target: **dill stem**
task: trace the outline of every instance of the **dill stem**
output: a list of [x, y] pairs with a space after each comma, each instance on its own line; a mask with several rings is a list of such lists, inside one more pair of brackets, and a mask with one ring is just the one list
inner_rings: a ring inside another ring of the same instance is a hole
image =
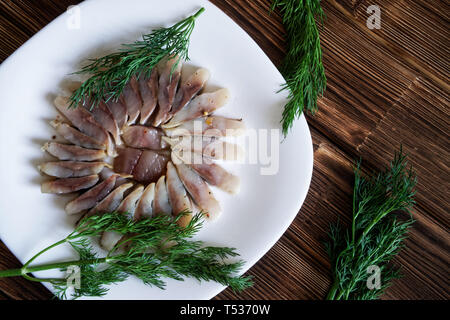
[[[64, 268], [70, 266], [74, 266], [87, 265], [107, 262], [108, 258], [103, 258], [83, 260], [76, 260], [64, 262], [51, 263], [34, 266], [18, 268], [19, 269], [12, 269], [0, 271], [0, 278], [7, 277], [21, 276], [25, 276], [26, 274], [41, 271], [56, 269]], [[50, 281], [56, 279], [39, 279], [35, 278], [35, 280], [40, 280], [40, 282], [44, 282], [41, 280], [46, 280]]]

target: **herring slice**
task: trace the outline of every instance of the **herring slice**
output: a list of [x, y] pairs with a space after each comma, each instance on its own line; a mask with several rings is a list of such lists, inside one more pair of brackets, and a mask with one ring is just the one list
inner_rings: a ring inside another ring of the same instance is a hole
[[84, 177], [66, 178], [62, 178], [42, 183], [41, 188], [41, 192], [43, 193], [64, 194], [78, 191], [80, 190], [89, 188], [93, 186], [97, 183], [99, 179], [99, 175], [90, 175]]
[[208, 93], [204, 93], [197, 96], [185, 107], [173, 116], [171, 120], [167, 123], [162, 125], [163, 128], [172, 128], [177, 126], [184, 122], [192, 120], [198, 118], [207, 116], [219, 108], [223, 107], [230, 99], [230, 93], [228, 89], [224, 88], [213, 92]]
[[176, 56], [167, 60], [165, 65], [160, 72], [158, 94], [158, 107], [155, 116], [153, 120], [153, 126], [157, 127], [166, 122], [170, 115], [170, 111], [174, 100], [178, 85], [181, 75], [181, 70], [182, 62], [180, 57]]
[[116, 180], [120, 175], [118, 174], [113, 174], [107, 179], [98, 184], [75, 199], [71, 201], [66, 205], [65, 209], [67, 214], [70, 215], [78, 213], [84, 210], [89, 209], [95, 206], [99, 202], [107, 196], [115, 186]]
[[216, 219], [221, 213], [221, 208], [219, 203], [214, 196], [212, 192], [207, 184], [194, 170], [184, 163], [178, 159], [172, 154], [172, 160], [176, 167], [178, 175], [183, 183], [186, 189], [189, 193], [199, 208], [203, 210], [208, 218], [212, 220]]
[[153, 113], [157, 105], [158, 91], [158, 72], [156, 66], [152, 71], [149, 78], [148, 78], [143, 74], [139, 77], [138, 81], [140, 93], [142, 100], [142, 104], [140, 116], [140, 120], [139, 121], [142, 125], [146, 123], [149, 118]]
[[186, 227], [192, 219], [192, 204], [185, 188], [177, 173], [177, 171], [172, 162], [168, 162], [167, 166], [166, 181], [168, 195], [172, 210], [173, 215], [176, 216], [181, 213], [187, 213], [177, 220], [177, 224], [182, 227]]
[[203, 68], [200, 68], [193, 73], [186, 81], [182, 82], [177, 92], [170, 112], [171, 116], [175, 114], [188, 104], [191, 100], [204, 86], [206, 82], [209, 78], [210, 74], [208, 70]]
[[94, 161], [102, 159], [106, 157], [105, 151], [101, 150], [88, 149], [73, 145], [68, 145], [55, 142], [47, 142], [42, 148], [42, 150], [47, 152], [61, 160], [86, 161]]
[[101, 144], [95, 139], [85, 134], [66, 123], [56, 120], [50, 121], [50, 123], [57, 133], [66, 140], [78, 146], [90, 149], [98, 149], [105, 150], [106, 146]]
[[104, 167], [111, 167], [110, 165], [104, 162], [89, 162], [67, 161], [58, 161], [56, 162], [50, 162], [44, 163], [38, 166], [38, 169], [42, 172], [50, 176], [61, 178], [79, 177], [92, 175], [94, 174], [98, 174], [102, 171]]

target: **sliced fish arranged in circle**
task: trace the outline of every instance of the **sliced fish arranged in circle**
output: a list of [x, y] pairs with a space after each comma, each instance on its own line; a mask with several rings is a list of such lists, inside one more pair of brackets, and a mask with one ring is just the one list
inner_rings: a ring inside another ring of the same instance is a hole
[[189, 102], [190, 103], [173, 116], [171, 120], [165, 124], [161, 124], [163, 128], [172, 128], [177, 126], [184, 122], [192, 120], [198, 118], [207, 116], [219, 108], [223, 107], [230, 99], [230, 93], [228, 89], [224, 88], [213, 92], [205, 93], [199, 95]]
[[165, 176], [161, 176], [158, 180], [155, 187], [155, 192], [153, 204], [153, 215], [171, 215], [172, 211], [172, 208], [169, 199], [166, 184], [166, 180]]
[[166, 184], [169, 201], [171, 205], [172, 209], [172, 214], [176, 216], [181, 213], [185, 214], [177, 220], [177, 224], [182, 227], [186, 227], [192, 219], [192, 210], [193, 210], [191, 201], [184, 186], [177, 173], [177, 171], [172, 162], [169, 161], [167, 165], [166, 180]]
[[114, 159], [114, 163], [113, 165], [115, 172], [119, 173], [128, 174], [132, 174], [132, 173], [140, 158], [143, 151], [138, 149], [132, 148], [118, 148], [118, 156]]
[[168, 148], [168, 144], [160, 139], [164, 136], [163, 130], [159, 128], [143, 126], [139, 125], [133, 125], [125, 128], [123, 132], [123, 139], [125, 143], [128, 147], [138, 148], [142, 148], [154, 150], [159, 150]]
[[166, 153], [149, 150], [144, 150], [141, 155], [137, 163], [132, 172], [134, 179], [139, 182], [147, 184], [152, 182], [156, 182], [159, 177], [164, 174], [167, 164], [170, 159], [170, 152], [166, 152]]
[[182, 63], [181, 59], [177, 55], [175, 57], [168, 59], [164, 67], [160, 67], [159, 85], [158, 92], [158, 107], [152, 124], [156, 127], [164, 123], [169, 119], [170, 115], [170, 111], [175, 98], [176, 92], [181, 75], [181, 71]]
[[219, 160], [236, 161], [242, 161], [245, 157], [245, 152], [243, 148], [236, 144], [216, 139], [214, 137], [192, 136], [178, 136], [180, 137], [173, 138], [163, 137], [163, 141], [167, 142], [171, 146], [172, 152], [175, 152], [177, 156], [182, 158], [185, 163], [202, 163], [204, 158]]
[[70, 101], [68, 97], [59, 96], [53, 101], [58, 111], [64, 116], [78, 129], [85, 134], [90, 136], [98, 141], [101, 145], [107, 146], [108, 142], [108, 134], [104, 128], [96, 121], [91, 113], [84, 108], [77, 107], [72, 109], [70, 106]]
[[41, 184], [41, 192], [44, 193], [63, 194], [75, 192], [83, 189], [87, 189], [93, 186], [97, 183], [99, 179], [98, 175], [90, 175], [88, 176], [80, 177], [62, 178], [51, 181], [45, 182]]
[[215, 219], [219, 216], [221, 212], [221, 208], [219, 203], [214, 196], [212, 192], [207, 184], [200, 176], [200, 175], [187, 165], [178, 159], [174, 159], [175, 156], [172, 153], [172, 160], [176, 167], [178, 175], [183, 183], [183, 184], [195, 203], [200, 209], [204, 211], [207, 217], [211, 219]]
[[87, 214], [87, 216], [91, 216], [95, 214], [100, 214], [104, 213], [115, 212], [119, 206], [123, 199], [124, 193], [132, 187], [134, 183], [125, 183], [118, 186], [109, 194], [92, 208]]
[[126, 107], [127, 111], [128, 119], [126, 124], [129, 125], [134, 124], [139, 116], [142, 105], [142, 101], [139, 92], [139, 86], [135, 76], [132, 76], [129, 82], [125, 86], [122, 93], [122, 97]]
[[142, 100], [142, 104], [139, 123], [142, 125], [145, 124], [153, 113], [157, 105], [158, 93], [158, 72], [156, 67], [154, 67], [149, 77], [142, 73], [139, 77], [138, 82], [140, 93]]
[[215, 115], [200, 118], [181, 123], [179, 126], [172, 128], [167, 128], [164, 130], [167, 136], [171, 137], [189, 135], [211, 136], [215, 137], [238, 136], [245, 134], [245, 125], [241, 119], [232, 119]]
[[84, 161], [94, 161], [102, 159], [106, 157], [106, 153], [102, 150], [88, 149], [81, 147], [73, 145], [68, 145], [55, 142], [46, 142], [42, 148], [42, 150], [47, 152], [61, 160]]
[[211, 185], [215, 186], [231, 194], [238, 194], [240, 186], [240, 181], [239, 177], [230, 173], [220, 166], [212, 162], [206, 160], [199, 164], [192, 163], [188, 165], [197, 172], [205, 181]]
[[85, 134], [66, 123], [54, 120], [50, 122], [51, 126], [55, 129], [56, 133], [62, 137], [69, 142], [82, 147], [90, 149], [98, 149], [105, 150], [106, 146], [101, 144], [95, 139]]
[[153, 216], [153, 203], [155, 195], [155, 183], [150, 183], [145, 189], [137, 205], [134, 215], [134, 220], [138, 220], [144, 217], [149, 218]]
[[[127, 214], [130, 218], [134, 216], [134, 213], [136, 209], [137, 203], [141, 197], [144, 189], [145, 188], [141, 185], [135, 188], [129, 195], [124, 198], [116, 210], [116, 212]], [[104, 249], [109, 251], [112, 250], [117, 243], [124, 235], [116, 232], [108, 231], [102, 234], [100, 242], [101, 245]]]
[[120, 175], [118, 174], [113, 174], [107, 179], [101, 182], [75, 199], [69, 202], [65, 207], [66, 213], [70, 215], [79, 213], [85, 210], [93, 208], [94, 206], [108, 195], [114, 187], [117, 179]]
[[91, 112], [95, 120], [108, 132], [112, 135], [117, 146], [121, 144], [120, 133], [119, 127], [112, 113], [108, 108], [106, 104], [101, 100], [96, 106], [91, 108], [91, 106], [88, 102], [84, 106], [87, 110]]
[[187, 80], [182, 82], [175, 96], [173, 104], [170, 113], [171, 117], [188, 104], [197, 93], [204, 87], [205, 83], [209, 80], [210, 74], [208, 70], [203, 68], [200, 68], [193, 73]]
[[61, 178], [80, 177], [98, 174], [106, 167], [111, 167], [110, 165], [104, 162], [90, 162], [68, 161], [59, 161], [57, 162], [49, 162], [38, 165], [38, 169], [42, 172], [50, 176]]
[[105, 103], [108, 108], [112, 114], [116, 122], [119, 129], [120, 131], [124, 127], [127, 121], [127, 109], [121, 97], [117, 98], [119, 99], [111, 99]]

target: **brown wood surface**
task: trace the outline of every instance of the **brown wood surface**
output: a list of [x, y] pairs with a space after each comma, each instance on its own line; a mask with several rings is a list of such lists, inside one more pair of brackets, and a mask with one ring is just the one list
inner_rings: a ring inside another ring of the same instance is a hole
[[[449, 78], [449, 5], [447, 1], [409, 0], [323, 0], [322, 6], [327, 16], [321, 34], [327, 80], [327, 91], [319, 103], [319, 112], [314, 117], [308, 116], [314, 147], [314, 171], [309, 193], [301, 210], [287, 231], [271, 250], [246, 274], [254, 276], [255, 286], [239, 295], [228, 289], [218, 295], [216, 299], [323, 299], [330, 286], [330, 266], [323, 244], [330, 223], [339, 219], [344, 223], [349, 221], [351, 209], [351, 196], [353, 180], [352, 166], [354, 159], [362, 157], [364, 170], [380, 169], [391, 159], [394, 151], [402, 144], [418, 174], [417, 203], [414, 212], [415, 223], [400, 255], [395, 259], [395, 263], [401, 266], [404, 277], [393, 284], [382, 299], [449, 299], [449, 208], [447, 198], [449, 194]], [[0, 1], [0, 61], [4, 60], [35, 33], [77, 1]], [[268, 14], [270, 0], [213, 0], [213, 2], [249, 33], [278, 67], [285, 53], [284, 30], [278, 13]], [[0, 299], [48, 299], [52, 296], [43, 286], [18, 278], [0, 279]], [[381, 6], [381, 29], [370, 30], [366, 25], [366, 9], [371, 3]], [[20, 264], [4, 245], [0, 242], [0, 269], [17, 268]]]

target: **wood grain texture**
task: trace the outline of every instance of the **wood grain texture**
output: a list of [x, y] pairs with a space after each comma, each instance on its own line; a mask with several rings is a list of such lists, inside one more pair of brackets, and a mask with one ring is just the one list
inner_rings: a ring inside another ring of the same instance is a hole
[[[402, 266], [404, 277], [396, 281], [382, 299], [449, 299], [449, 208], [447, 199], [449, 192], [449, 129], [448, 43], [448, 1], [377, 0], [382, 12], [382, 27], [378, 30], [369, 30], [366, 25], [368, 0], [328, 0], [321, 2], [327, 18], [321, 32], [325, 68], [328, 81], [326, 94], [319, 102], [319, 111], [314, 117], [308, 116], [314, 147], [314, 170], [310, 190], [302, 208], [285, 234], [275, 245], [247, 274], [254, 276], [255, 286], [238, 295], [228, 288], [215, 299], [323, 299], [330, 285], [330, 266], [323, 244], [330, 224], [338, 219], [345, 224], [349, 222], [353, 179], [352, 166], [355, 159], [362, 157], [364, 170], [368, 171], [383, 168], [401, 142], [410, 156], [410, 160], [418, 173], [417, 204], [414, 210], [415, 223], [403, 250], [393, 263]], [[0, 60], [4, 60], [37, 31], [77, 1], [0, 1]], [[241, 26], [258, 44], [276, 66], [280, 65], [285, 52], [284, 31], [278, 11], [268, 15], [270, 0], [211, 0]], [[48, 299], [52, 296], [43, 286], [18, 278], [0, 279], [0, 299]], [[4, 245], [0, 243], [0, 269], [19, 267], [19, 263]]]

